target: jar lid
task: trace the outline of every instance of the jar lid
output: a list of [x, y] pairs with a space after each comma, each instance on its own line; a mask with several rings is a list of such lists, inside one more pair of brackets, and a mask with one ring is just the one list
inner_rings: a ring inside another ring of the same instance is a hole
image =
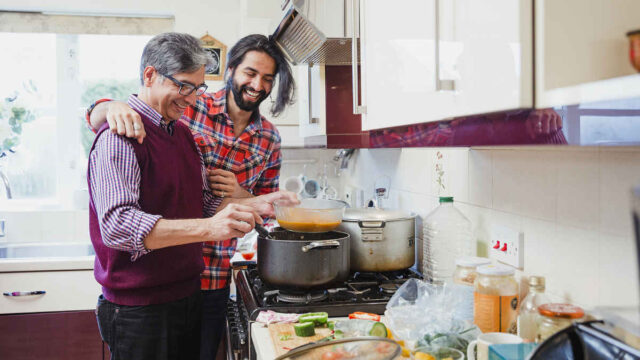
[[496, 276], [514, 275], [516, 271], [512, 268], [504, 265], [496, 265], [490, 264], [492, 265], [485, 265], [477, 267], [477, 273], [485, 275], [498, 275]]
[[528, 280], [529, 286], [532, 288], [545, 288], [545, 278], [542, 276], [530, 276]]
[[457, 266], [468, 267], [476, 267], [489, 264], [491, 263], [491, 260], [487, 258], [482, 257], [478, 257], [467, 256], [456, 259], [455, 263]]
[[574, 319], [582, 318], [584, 315], [584, 310], [577, 306], [571, 304], [559, 303], [550, 303], [539, 306], [538, 311], [541, 315], [549, 317], [563, 318]]

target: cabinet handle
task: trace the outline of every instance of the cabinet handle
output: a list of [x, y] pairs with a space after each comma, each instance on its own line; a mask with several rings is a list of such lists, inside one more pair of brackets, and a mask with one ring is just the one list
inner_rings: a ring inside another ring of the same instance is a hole
[[309, 64], [307, 68], [308, 76], [308, 88], [309, 110], [309, 124], [318, 124], [319, 122], [319, 118], [314, 118], [313, 115], [313, 108], [312, 101], [313, 103], [312, 92], [312, 76], [311, 69], [313, 65], [314, 64]]
[[353, 110], [353, 114], [362, 114], [366, 113], [366, 106], [358, 103], [359, 86], [358, 81], [358, 51], [357, 53], [358, 47], [357, 36], [358, 30], [359, 20], [362, 20], [364, 24], [364, 19], [360, 19], [359, 16], [360, 0], [353, 0], [353, 6], [352, 13], [353, 11], [352, 38], [352, 82]]
[[38, 290], [36, 291], [29, 291], [25, 292], [21, 291], [9, 292], [4, 292], [3, 295], [9, 297], [29, 296], [39, 295], [43, 295], [47, 292], [42, 290]]
[[439, 20], [439, 0], [434, 0], [435, 6], [435, 42], [435, 87], [436, 91], [451, 91], [455, 90], [455, 85], [454, 80], [442, 80], [440, 79], [439, 50], [440, 33]]

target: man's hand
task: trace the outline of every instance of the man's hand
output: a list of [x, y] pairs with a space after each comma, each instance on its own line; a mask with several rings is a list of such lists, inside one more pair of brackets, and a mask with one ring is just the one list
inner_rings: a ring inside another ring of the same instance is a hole
[[136, 138], [140, 144], [143, 142], [144, 137], [146, 137], [146, 133], [140, 115], [130, 107], [127, 103], [116, 101], [112, 101], [108, 103], [108, 110], [106, 115], [106, 119], [112, 132], [131, 138]]
[[243, 199], [238, 199], [241, 203], [249, 206], [255, 210], [259, 214], [264, 217], [275, 217], [275, 212], [272, 204], [276, 201], [286, 206], [295, 205], [300, 203], [295, 193], [288, 191], [279, 191], [276, 192], [251, 198]]
[[207, 241], [220, 241], [236, 237], [242, 237], [253, 229], [256, 223], [262, 224], [262, 218], [255, 212], [253, 208], [245, 205], [237, 204], [230, 204], [207, 220], [209, 222]]
[[210, 188], [214, 195], [222, 197], [247, 197], [251, 195], [238, 184], [235, 174], [232, 172], [221, 169], [208, 169], [208, 179]]
[[548, 109], [536, 109], [531, 112], [526, 120], [526, 130], [532, 140], [539, 136], [548, 135], [554, 133], [560, 129], [562, 129], [562, 117], [557, 112], [550, 108]]

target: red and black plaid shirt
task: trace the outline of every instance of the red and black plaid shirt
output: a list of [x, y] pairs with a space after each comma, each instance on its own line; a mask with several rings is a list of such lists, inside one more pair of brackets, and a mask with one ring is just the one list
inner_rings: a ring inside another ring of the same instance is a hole
[[[240, 136], [236, 139], [233, 129], [233, 123], [226, 111], [226, 89], [222, 89], [213, 94], [206, 93], [199, 98], [193, 107], [188, 107], [181, 119], [191, 130], [203, 156], [205, 165], [210, 169], [220, 168], [234, 173], [240, 186], [255, 195], [267, 194], [278, 190], [281, 161], [280, 143], [281, 139], [276, 127], [257, 112], [252, 115], [252, 119]], [[221, 242], [204, 242], [203, 253], [205, 269], [201, 276], [201, 288], [205, 290], [226, 288], [229, 284], [231, 272], [230, 260], [235, 251], [237, 239], [231, 239]]]

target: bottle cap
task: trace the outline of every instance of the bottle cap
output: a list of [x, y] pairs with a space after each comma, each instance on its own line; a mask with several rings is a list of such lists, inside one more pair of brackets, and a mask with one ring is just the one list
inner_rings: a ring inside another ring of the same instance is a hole
[[542, 276], [530, 276], [528, 280], [529, 286], [529, 287], [537, 289], [541, 289], [544, 290], [545, 288], [545, 278]]
[[571, 304], [555, 303], [542, 304], [544, 305], [539, 306], [538, 311], [541, 315], [549, 317], [563, 318], [572, 319], [578, 319], [584, 317], [584, 310], [577, 306]]
[[439, 203], [446, 203], [453, 202], [454, 200], [454, 198], [452, 197], [439, 197]]
[[480, 257], [476, 257], [467, 256], [456, 259], [455, 263], [457, 266], [468, 267], [474, 267], [474, 268], [479, 266], [491, 264], [491, 260], [487, 258]]
[[510, 275], [516, 274], [514, 268], [502, 265], [484, 265], [477, 268], [477, 272], [480, 274], [487, 275], [501, 276]]

